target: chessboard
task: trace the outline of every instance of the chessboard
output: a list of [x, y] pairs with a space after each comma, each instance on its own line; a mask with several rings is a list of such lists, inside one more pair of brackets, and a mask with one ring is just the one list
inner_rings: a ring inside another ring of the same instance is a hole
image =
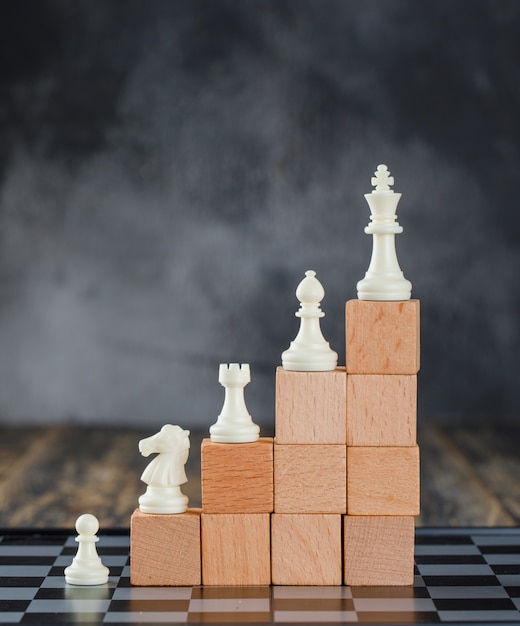
[[72, 561], [77, 549], [73, 534], [68, 535], [61, 531], [6, 531], [0, 534], [0, 624], [90, 624], [229, 623], [272, 624], [276, 623], [335, 624], [361, 623], [368, 624], [487, 624], [520, 623], [520, 528], [492, 528], [438, 529], [418, 528], [416, 532], [415, 563], [415, 583], [413, 587], [136, 587], [130, 586], [129, 535], [125, 531], [100, 532], [98, 551], [104, 563], [111, 570], [108, 584], [92, 587], [69, 586], [65, 582], [63, 571]]

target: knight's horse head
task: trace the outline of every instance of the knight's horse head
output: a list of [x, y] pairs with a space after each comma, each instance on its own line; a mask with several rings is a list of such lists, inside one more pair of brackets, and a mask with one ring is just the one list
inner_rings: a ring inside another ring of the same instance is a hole
[[189, 448], [189, 441], [188, 439], [190, 432], [176, 425], [167, 424], [161, 428], [159, 432], [147, 438], [140, 440], [139, 445], [139, 450], [142, 455], [146, 457], [153, 453], [157, 452], [174, 451], [179, 448], [186, 448], [186, 440]]

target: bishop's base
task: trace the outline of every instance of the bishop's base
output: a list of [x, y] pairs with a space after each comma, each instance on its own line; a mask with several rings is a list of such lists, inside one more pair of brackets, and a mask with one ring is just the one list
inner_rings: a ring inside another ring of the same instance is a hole
[[328, 343], [300, 346], [295, 345], [292, 341], [290, 348], [282, 354], [282, 366], [284, 370], [305, 372], [314, 371], [333, 371], [337, 368], [338, 355], [330, 348]]

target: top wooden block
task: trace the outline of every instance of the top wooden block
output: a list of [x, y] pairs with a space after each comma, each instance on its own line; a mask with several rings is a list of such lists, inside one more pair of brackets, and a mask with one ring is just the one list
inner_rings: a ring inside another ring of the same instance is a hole
[[420, 307], [419, 300], [396, 301], [371, 301], [351, 300], [346, 303], [346, 369], [348, 374], [415, 374], [419, 371], [420, 358], [419, 354], [420, 340]]

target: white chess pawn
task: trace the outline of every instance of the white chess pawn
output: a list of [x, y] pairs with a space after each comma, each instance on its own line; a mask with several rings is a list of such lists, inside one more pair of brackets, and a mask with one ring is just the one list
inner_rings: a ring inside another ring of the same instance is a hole
[[363, 300], [398, 301], [411, 299], [412, 284], [405, 279], [398, 262], [395, 246], [395, 235], [402, 233], [403, 229], [397, 221], [396, 208], [402, 194], [396, 193], [389, 187], [395, 183], [386, 165], [379, 165], [371, 182], [375, 189], [365, 196], [371, 210], [371, 221], [365, 229], [365, 233], [373, 235], [373, 244], [372, 255], [369, 267], [363, 280], [359, 281], [357, 285], [358, 299]]
[[96, 534], [99, 529], [99, 523], [96, 517], [91, 514], [84, 514], [77, 519], [75, 527], [78, 535], [75, 539], [79, 544], [77, 553], [73, 560], [72, 564], [64, 570], [66, 583], [74, 585], [99, 585], [107, 583], [109, 575], [109, 569], [103, 565], [99, 556], [98, 556], [95, 544], [98, 540]]
[[190, 432], [178, 426], [167, 424], [158, 433], [139, 442], [139, 450], [143, 456], [147, 457], [151, 454], [158, 453], [145, 469], [140, 479], [148, 485], [146, 492], [139, 499], [139, 508], [143, 513], [160, 514], [177, 514], [185, 512], [188, 506], [188, 497], [181, 492], [180, 485], [187, 482], [185, 467], [189, 454], [190, 443], [189, 438]]
[[305, 272], [305, 277], [300, 283], [296, 291], [296, 295], [301, 305], [295, 315], [300, 318], [300, 328], [295, 340], [291, 342], [290, 346], [282, 355], [282, 365], [284, 369], [296, 371], [329, 371], [337, 368], [338, 354], [330, 348], [329, 344], [323, 336], [320, 326], [320, 320], [325, 314], [320, 307], [320, 303], [323, 299], [325, 294], [323, 287], [316, 277], [316, 272], [310, 270]]
[[211, 440], [218, 443], [248, 443], [257, 441], [259, 437], [260, 427], [253, 422], [245, 404], [244, 393], [244, 388], [251, 380], [249, 364], [230, 363], [232, 364], [220, 364], [219, 371], [219, 383], [225, 387], [225, 398], [223, 408], [215, 424], [210, 427], [209, 431]]

